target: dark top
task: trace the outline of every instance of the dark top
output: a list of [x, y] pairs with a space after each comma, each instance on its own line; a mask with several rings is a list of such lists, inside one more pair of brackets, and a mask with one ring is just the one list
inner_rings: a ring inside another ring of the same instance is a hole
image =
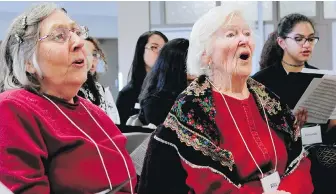
[[[282, 102], [287, 104], [291, 109], [293, 109], [309, 85], [313, 78], [319, 78], [324, 75], [316, 74], [296, 73], [292, 73], [287, 74], [287, 73], [281, 64], [274, 64], [256, 73], [252, 78], [266, 86], [269, 89], [275, 93], [279, 97]], [[304, 68], [314, 69], [318, 69], [306, 63]]]
[[140, 90], [137, 90], [132, 84], [128, 83], [119, 93], [116, 101], [116, 105], [119, 113], [120, 121], [120, 125], [125, 125], [127, 121], [129, 118], [130, 117], [139, 113], [139, 109], [137, 109], [135, 108], [135, 104], [138, 103], [138, 97], [140, 93]]
[[141, 109], [140, 110], [139, 118], [141, 122], [145, 125], [152, 123], [153, 124], [157, 126], [162, 123], [165, 119], [169, 111], [173, 105], [177, 95], [174, 95], [169, 92], [161, 92], [157, 94], [155, 94], [140, 102]]

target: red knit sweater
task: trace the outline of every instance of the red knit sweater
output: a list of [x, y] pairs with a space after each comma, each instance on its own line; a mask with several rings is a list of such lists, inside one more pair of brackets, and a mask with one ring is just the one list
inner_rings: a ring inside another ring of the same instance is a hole
[[[66, 118], [53, 104], [44, 98], [38, 95], [23, 89], [18, 89], [4, 92], [0, 94], [0, 181], [15, 193], [36, 194], [59, 193], [95, 193], [100, 192], [109, 188], [108, 180], [96, 148], [94, 144], [81, 132], [72, 124]], [[92, 138], [97, 143], [105, 163], [113, 188], [128, 179], [128, 174], [122, 157], [116, 148], [89, 115], [81, 104], [83, 104], [106, 132], [113, 140], [125, 157], [131, 177], [135, 177], [135, 170], [129, 155], [125, 149], [126, 139], [105, 113], [98, 107], [86, 100], [79, 97], [75, 99], [75, 104], [71, 104], [54, 99], [53, 100], [64, 112], [67, 116]], [[136, 184], [136, 177], [132, 180], [133, 189]], [[130, 191], [130, 184], [127, 184], [124, 189]]]
[[[256, 104], [252, 95], [247, 99], [243, 100], [239, 100], [226, 96], [226, 100], [241, 132], [254, 158], [264, 173], [274, 169], [275, 165], [275, 156], [268, 128], [266, 123], [263, 119], [259, 112]], [[217, 112], [216, 117], [217, 126], [221, 130], [221, 134], [224, 138], [224, 142], [220, 147], [231, 151], [235, 160], [238, 172], [238, 176], [243, 180], [260, 174], [257, 167], [253, 161], [244, 144], [235, 126], [221, 95], [217, 92], [213, 92], [214, 99]], [[229, 193], [234, 194], [261, 194], [263, 191], [260, 181], [249, 181], [240, 188], [236, 187], [223, 178], [221, 175], [214, 173], [210, 170], [205, 168], [194, 168], [187, 163], [181, 160], [183, 166], [187, 172], [188, 176], [186, 182], [189, 187], [193, 188], [196, 193], [205, 193], [211, 184], [218, 181], [221, 183], [218, 189], [211, 193], [216, 194]], [[308, 194], [313, 192], [313, 187], [310, 172], [310, 159], [304, 158], [300, 163], [299, 167], [291, 174], [282, 179], [278, 190], [283, 190], [295, 194]], [[273, 138], [277, 154], [277, 170], [281, 177], [284, 173], [287, 162], [287, 155], [286, 148], [283, 141], [272, 128], [271, 133]]]

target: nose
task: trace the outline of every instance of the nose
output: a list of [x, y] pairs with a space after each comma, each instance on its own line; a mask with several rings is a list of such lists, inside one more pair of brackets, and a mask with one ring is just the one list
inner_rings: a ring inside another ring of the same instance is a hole
[[242, 34], [239, 36], [239, 41], [238, 45], [241, 46], [246, 46], [248, 43], [248, 37]]
[[[71, 51], [74, 52], [80, 50], [84, 47], [85, 42], [83, 38], [80, 38], [77, 34], [72, 32], [70, 39], [71, 41]], [[84, 48], [83, 50], [85, 50]]]
[[308, 40], [309, 39], [305, 39], [305, 41], [303, 45], [301, 45], [305, 48], [312, 46], [311, 45]]

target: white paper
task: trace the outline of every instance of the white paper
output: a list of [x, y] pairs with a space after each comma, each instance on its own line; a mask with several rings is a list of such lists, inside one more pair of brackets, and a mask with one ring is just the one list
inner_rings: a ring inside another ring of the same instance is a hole
[[314, 126], [312, 127], [304, 127], [301, 129], [301, 133], [302, 143], [303, 145], [307, 145], [319, 143], [322, 143], [321, 128], [321, 126]]
[[280, 184], [280, 177], [278, 172], [277, 171], [261, 179], [261, 183], [264, 191], [264, 193], [272, 193], [276, 191], [277, 191], [278, 187]]
[[13, 194], [13, 192], [12, 192], [4, 185], [0, 182], [0, 193], [3, 194]]
[[134, 108], [136, 109], [140, 109], [140, 104], [139, 103], [135, 103]]
[[336, 72], [328, 70], [312, 69], [307, 68], [303, 68], [301, 72], [302, 73], [316, 74], [331, 75], [336, 75]]
[[307, 123], [327, 123], [328, 119], [332, 119], [336, 118], [336, 79], [332, 77], [326, 77], [322, 78], [314, 78], [294, 108], [294, 113], [300, 108], [304, 108], [308, 110], [308, 114]]

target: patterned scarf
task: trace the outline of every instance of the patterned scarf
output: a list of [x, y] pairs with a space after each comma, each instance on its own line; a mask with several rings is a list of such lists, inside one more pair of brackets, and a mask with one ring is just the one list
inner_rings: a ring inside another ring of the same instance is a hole
[[[168, 115], [164, 123], [164, 130], [159, 130], [154, 137], [156, 140], [174, 147], [177, 151], [181, 159], [196, 168], [208, 168], [214, 172], [222, 175], [230, 182], [239, 188], [243, 182], [239, 178], [235, 164], [234, 157], [230, 151], [219, 147], [220, 143], [231, 137], [221, 137], [220, 131], [215, 122], [216, 111], [212, 94], [212, 87], [206, 76], [201, 76], [191, 83], [190, 86], [179, 95]], [[278, 97], [264, 86], [251, 78], [247, 80], [248, 89], [255, 99], [261, 116], [265, 119], [262, 104], [263, 103], [270, 127], [278, 133], [283, 133], [284, 139], [288, 154], [288, 162], [286, 171], [284, 177], [292, 173], [299, 164], [299, 162], [305, 155], [299, 136], [300, 132], [292, 127], [295, 119], [287, 105], [281, 103]]]

